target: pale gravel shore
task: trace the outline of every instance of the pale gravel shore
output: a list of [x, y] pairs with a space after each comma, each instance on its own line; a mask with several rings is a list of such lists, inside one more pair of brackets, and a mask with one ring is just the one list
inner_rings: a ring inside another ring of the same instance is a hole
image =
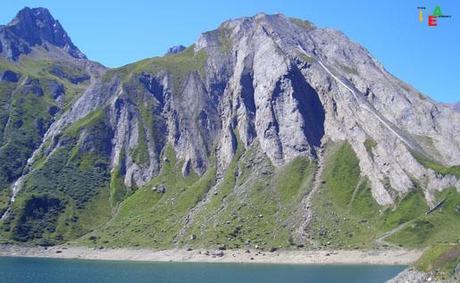
[[116, 249], [97, 249], [85, 247], [63, 246], [45, 247], [26, 247], [10, 245], [0, 245], [0, 256], [29, 257], [36, 257], [70, 259], [109, 260], [144, 261], [161, 262], [200, 262], [233, 263], [258, 263], [281, 264], [371, 264], [394, 265], [407, 265], [416, 261], [422, 254], [422, 250], [377, 250], [373, 251], [343, 250], [328, 251], [324, 250], [304, 251], [290, 251], [284, 250], [272, 252], [265, 252], [252, 250], [248, 253], [244, 250], [229, 250], [223, 251], [223, 256], [215, 255], [219, 251], [209, 250], [208, 256], [205, 249], [188, 251], [179, 249], [158, 251], [146, 249], [130, 249], [126, 248]]

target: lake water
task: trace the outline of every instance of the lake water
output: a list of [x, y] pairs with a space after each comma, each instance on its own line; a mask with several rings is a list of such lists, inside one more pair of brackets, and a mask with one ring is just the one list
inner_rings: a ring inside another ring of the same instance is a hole
[[209, 282], [216, 283], [291, 283], [324, 282], [332, 283], [337, 282], [384, 282], [393, 277], [405, 268], [404, 266], [364, 265], [277, 265], [255, 264], [193, 263], [164, 263], [113, 261], [101, 261], [79, 260], [0, 257], [0, 282], [19, 282], [23, 283], [32, 282], [108, 282], [112, 283], [123, 282], [194, 283], [205, 283]]

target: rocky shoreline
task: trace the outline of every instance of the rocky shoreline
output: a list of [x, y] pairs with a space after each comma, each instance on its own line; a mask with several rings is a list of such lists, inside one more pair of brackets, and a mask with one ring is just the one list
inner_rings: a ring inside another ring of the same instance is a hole
[[163, 262], [199, 262], [244, 263], [289, 264], [371, 264], [394, 265], [408, 265], [416, 261], [421, 255], [423, 251], [417, 250], [370, 250], [366, 251], [352, 250], [329, 250], [299, 251], [278, 250], [274, 251], [244, 250], [193, 250], [175, 249], [158, 251], [154, 250], [129, 248], [111, 249], [101, 249], [63, 245], [50, 247], [31, 247], [11, 245], [0, 245], [0, 256], [25, 257], [35, 257], [69, 259], [106, 260], [142, 261]]

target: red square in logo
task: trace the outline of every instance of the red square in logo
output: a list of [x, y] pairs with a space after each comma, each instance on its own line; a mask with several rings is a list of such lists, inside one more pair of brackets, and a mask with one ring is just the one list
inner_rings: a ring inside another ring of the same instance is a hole
[[435, 16], [429, 16], [428, 19], [428, 26], [437, 26], [437, 17]]

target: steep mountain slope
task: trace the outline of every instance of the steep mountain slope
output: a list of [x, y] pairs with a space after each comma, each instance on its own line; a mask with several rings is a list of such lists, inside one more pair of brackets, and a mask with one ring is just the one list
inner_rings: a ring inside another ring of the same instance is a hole
[[[4, 55], [4, 77], [12, 77], [8, 70], [29, 78], [42, 58], [65, 67], [62, 72], [53, 72], [53, 68], [41, 67], [37, 73], [62, 83], [68, 92], [75, 89], [75, 93], [53, 117], [47, 116], [41, 131], [30, 136], [34, 143], [29, 145], [20, 162], [5, 161], [6, 166], [16, 166], [16, 173], [4, 178], [2, 237], [7, 241], [27, 241], [44, 244], [74, 240], [81, 244], [111, 246], [145, 246], [159, 248], [178, 246], [214, 247], [223, 246], [231, 248], [248, 246], [266, 249], [274, 247], [369, 247], [395, 244], [405, 246], [418, 247], [442, 241], [455, 242], [459, 240], [460, 222], [458, 208], [460, 185], [460, 115], [426, 97], [391, 75], [364, 49], [335, 30], [317, 28], [308, 22], [279, 15], [259, 15], [227, 21], [215, 30], [205, 33], [190, 47], [107, 71], [80, 56], [70, 40], [65, 44], [51, 41], [46, 31], [40, 43], [18, 57]], [[10, 78], [2, 92], [7, 110], [14, 106], [9, 97], [21, 94], [22, 81], [12, 82]], [[76, 69], [89, 76], [87, 82], [71, 82]], [[424, 213], [443, 199], [447, 200], [440, 209], [429, 215]], [[59, 104], [46, 94], [41, 98], [51, 106]], [[38, 116], [27, 109], [26, 115]]]
[[69, 55], [77, 59], [86, 59], [85, 55], [73, 44], [71, 40], [58, 21], [53, 18], [47, 9], [41, 8], [30, 9], [24, 7], [10, 23], [4, 26], [0, 26], [0, 54], [7, 58], [17, 60], [21, 54], [29, 54], [39, 47], [46, 49], [51, 48], [56, 52], [58, 50], [62, 53]]
[[104, 67], [86, 60], [84, 55], [73, 45], [70, 39], [57, 21], [53, 19], [48, 10], [41, 8], [34, 9], [24, 8], [7, 26], [0, 26], [0, 97], [1, 101], [0, 114], [0, 212], [5, 220], [10, 212], [9, 203], [14, 200], [13, 193], [16, 181], [21, 180], [21, 176], [31, 169], [31, 164], [28, 160], [36, 149], [43, 143], [43, 137], [48, 128], [61, 113], [65, 112], [84, 91], [103, 73]]

